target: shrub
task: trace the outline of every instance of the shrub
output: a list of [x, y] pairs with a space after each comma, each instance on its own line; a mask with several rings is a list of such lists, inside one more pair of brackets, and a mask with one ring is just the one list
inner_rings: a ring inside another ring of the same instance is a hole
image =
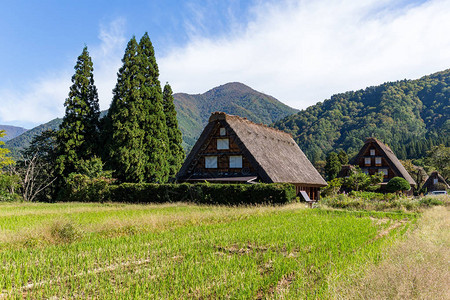
[[387, 190], [394, 193], [402, 191], [409, 191], [411, 188], [410, 184], [404, 178], [398, 177], [394, 177], [388, 182], [386, 186]]
[[125, 183], [118, 185], [112, 185], [104, 182], [95, 184], [83, 178], [80, 183], [79, 177], [75, 177], [66, 197], [62, 200], [69, 201], [85, 201], [100, 202], [109, 201], [113, 202], [144, 203], [183, 202], [191, 202], [201, 204], [216, 204], [231, 205], [254, 204], [281, 204], [295, 201], [296, 197], [295, 187], [293, 185], [276, 183], [272, 184], [211, 184], [207, 183], [191, 184], [157, 184], [147, 183], [141, 184], [129, 183]]
[[50, 230], [51, 235], [56, 242], [70, 243], [75, 241], [81, 238], [82, 234], [81, 230], [80, 230], [70, 221], [65, 222], [59, 221], [60, 222], [55, 222], [52, 226]]

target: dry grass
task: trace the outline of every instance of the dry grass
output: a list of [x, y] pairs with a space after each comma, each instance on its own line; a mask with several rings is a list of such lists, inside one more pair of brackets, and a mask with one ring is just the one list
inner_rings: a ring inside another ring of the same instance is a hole
[[398, 241], [386, 254], [384, 259], [377, 265], [369, 266], [367, 272], [362, 276], [355, 275], [356, 278], [350, 278], [346, 281], [335, 281], [330, 284], [331, 298], [336, 299], [450, 299], [450, 216], [449, 207], [433, 207], [425, 212], [414, 231], [408, 233], [405, 239]]

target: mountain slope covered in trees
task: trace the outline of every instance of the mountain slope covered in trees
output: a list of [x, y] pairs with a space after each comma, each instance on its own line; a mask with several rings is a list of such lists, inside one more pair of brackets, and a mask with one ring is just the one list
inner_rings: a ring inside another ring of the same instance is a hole
[[20, 127], [8, 125], [0, 125], [0, 130], [4, 130], [6, 134], [6, 135], [0, 138], [0, 141], [7, 141], [12, 139], [18, 136], [27, 131], [27, 129]]
[[212, 112], [219, 111], [247, 118], [252, 121], [258, 123], [270, 124], [298, 111], [282, 103], [273, 97], [254, 90], [247, 86], [241, 83], [233, 82], [212, 89], [202, 94], [193, 95], [182, 93], [173, 94], [180, 128], [183, 134], [183, 146], [188, 149], [192, 147], [201, 133], [209, 118]]
[[331, 98], [285, 118], [275, 123], [274, 127], [291, 133], [301, 148], [312, 161], [324, 160], [327, 153], [341, 149], [355, 155], [367, 137], [375, 137], [389, 145], [400, 159], [422, 157], [434, 145], [441, 144], [450, 145], [450, 69], [414, 80], [406, 80], [385, 83], [381, 85], [334, 95]]

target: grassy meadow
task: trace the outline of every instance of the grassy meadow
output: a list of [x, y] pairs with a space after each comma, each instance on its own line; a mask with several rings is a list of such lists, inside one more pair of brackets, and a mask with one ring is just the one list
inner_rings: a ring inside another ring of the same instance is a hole
[[418, 213], [392, 212], [363, 212], [321, 209], [310, 209], [300, 203], [281, 206], [231, 207], [219, 206], [203, 206], [187, 204], [131, 205], [126, 204], [60, 203], [55, 204], [33, 203], [0, 203], [0, 299], [116, 298], [169, 299], [192, 298], [268, 299], [333, 298], [352, 289], [344, 285], [354, 281], [363, 286], [363, 281], [357, 281], [354, 277], [363, 278], [364, 270], [383, 264], [386, 250], [405, 238], [422, 219]]

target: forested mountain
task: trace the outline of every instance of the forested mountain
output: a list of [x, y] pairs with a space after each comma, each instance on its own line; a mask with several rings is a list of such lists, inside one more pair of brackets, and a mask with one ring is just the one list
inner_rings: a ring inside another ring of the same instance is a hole
[[[215, 111], [220, 111], [245, 117], [255, 122], [269, 124], [298, 111], [282, 103], [275, 98], [256, 91], [241, 83], [229, 83], [224, 85], [217, 87], [203, 94], [193, 95], [182, 93], [178, 93], [173, 95], [179, 126], [183, 134], [183, 146], [185, 150], [189, 151], [196, 141], [208, 120], [211, 113]], [[50, 129], [57, 130], [63, 119], [58, 118], [38, 126], [15, 138], [5, 143], [7, 147], [15, 154], [18, 149], [22, 149], [27, 147], [34, 136], [40, 134], [42, 131]], [[101, 111], [101, 117], [105, 116], [108, 111]]]
[[341, 149], [355, 155], [367, 137], [375, 137], [391, 147], [400, 159], [422, 157], [434, 145], [441, 144], [450, 145], [450, 69], [414, 80], [406, 80], [385, 83], [381, 85], [334, 95], [331, 98], [285, 118], [275, 123], [274, 127], [291, 133], [306, 155], [313, 161], [324, 160], [327, 153]]
[[4, 130], [6, 134], [4, 137], [0, 138], [0, 141], [7, 141], [16, 137], [28, 130], [26, 128], [8, 125], [0, 125], [0, 130]]
[[241, 83], [236, 82], [223, 85], [212, 89], [202, 94], [193, 95], [181, 93], [174, 94], [174, 101], [176, 108], [179, 125], [183, 135], [183, 145], [185, 149], [190, 149], [195, 143], [207, 122], [212, 112], [219, 111], [248, 118], [251, 121], [259, 123], [270, 124], [298, 111], [282, 103], [273, 97], [254, 90]]

